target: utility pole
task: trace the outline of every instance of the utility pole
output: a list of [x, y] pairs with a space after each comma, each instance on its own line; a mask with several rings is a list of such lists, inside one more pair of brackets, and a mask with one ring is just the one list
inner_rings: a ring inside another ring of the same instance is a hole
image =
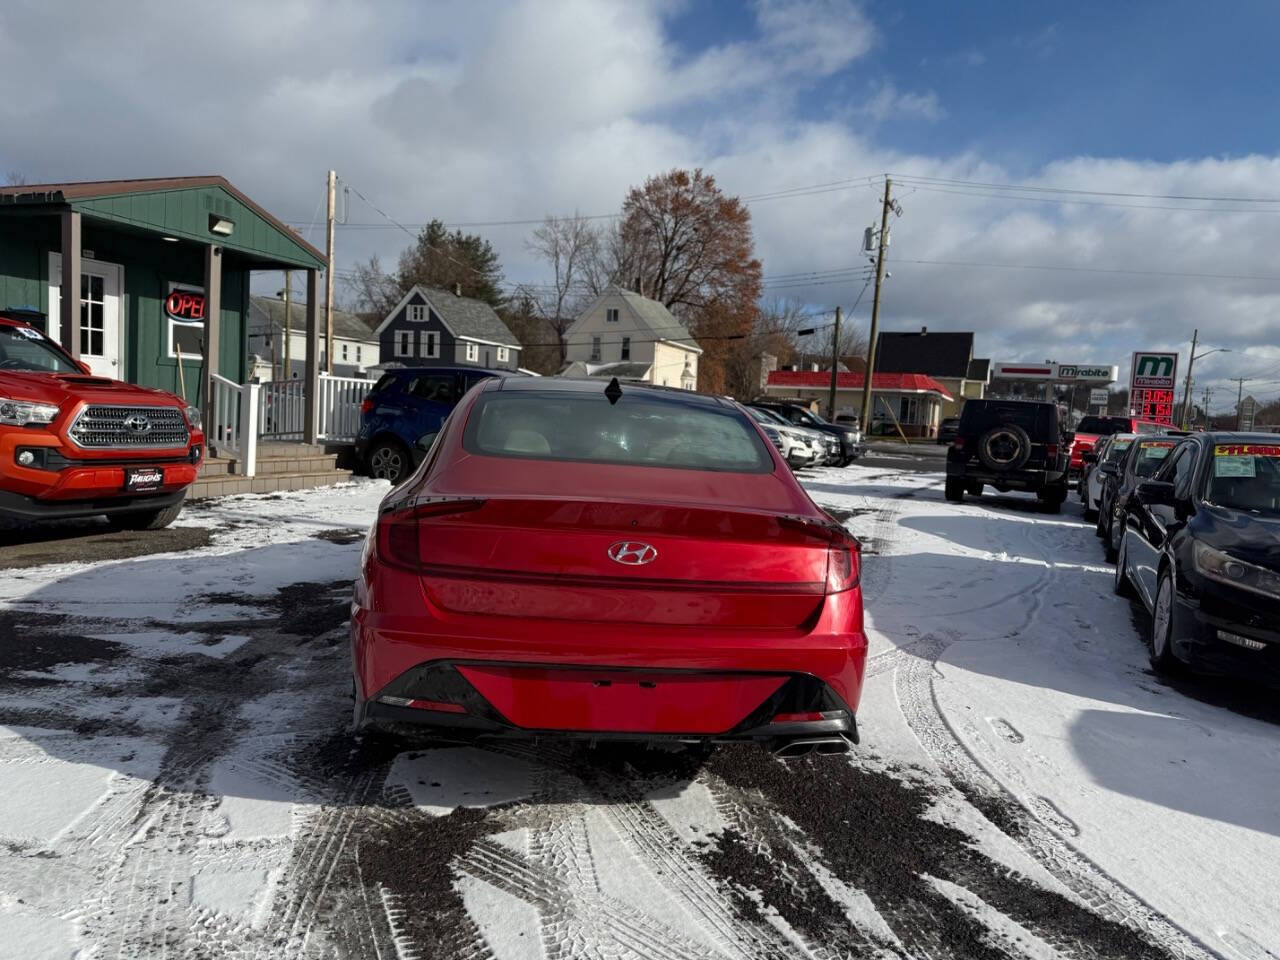
[[837, 372], [839, 352], [839, 340], [842, 311], [838, 305], [835, 312], [835, 321], [833, 330], [831, 371], [828, 416], [831, 421], [835, 423], [836, 411], [837, 379]]
[[334, 334], [333, 319], [334, 261], [336, 178], [336, 172], [331, 169], [328, 173], [327, 190], [327, 238], [326, 297], [325, 311], [326, 327], [326, 370], [332, 376], [334, 360], [333, 339]]
[[878, 332], [878, 317], [881, 299], [881, 290], [884, 276], [885, 253], [888, 237], [888, 218], [891, 208], [891, 179], [886, 176], [876, 266], [875, 282], [867, 360], [862, 401], [861, 428], [865, 436], [870, 436], [872, 401], [872, 391]]
[[291, 270], [284, 270], [284, 327], [283, 362], [282, 379], [287, 381], [292, 377], [291, 366]]
[[1211, 401], [1212, 393], [1211, 387], [1206, 386], [1204, 394], [1204, 428], [1207, 432], [1211, 427], [1211, 421], [1209, 409]]
[[1180, 420], [1180, 426], [1185, 430], [1190, 426], [1192, 368], [1194, 363], [1198, 334], [1198, 327], [1194, 332], [1187, 367], [1186, 379], [1184, 391], [1184, 398], [1182, 414]]
[[1238, 432], [1241, 428], [1241, 418], [1243, 395], [1243, 383], [1253, 378], [1232, 378], [1238, 385], [1238, 392], [1236, 414], [1236, 421], [1235, 428]]

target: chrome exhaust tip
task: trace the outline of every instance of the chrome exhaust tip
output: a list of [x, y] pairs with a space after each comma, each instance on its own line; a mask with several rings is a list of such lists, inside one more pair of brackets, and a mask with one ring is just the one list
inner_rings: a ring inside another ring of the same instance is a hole
[[772, 754], [779, 759], [786, 760], [798, 759], [813, 753], [821, 755], [833, 755], [849, 753], [850, 747], [849, 740], [842, 736], [831, 737], [801, 737], [780, 742], [771, 747]]

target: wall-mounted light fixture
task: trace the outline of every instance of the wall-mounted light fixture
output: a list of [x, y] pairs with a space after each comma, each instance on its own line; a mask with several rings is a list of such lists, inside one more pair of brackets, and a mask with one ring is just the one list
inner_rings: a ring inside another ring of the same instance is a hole
[[210, 232], [221, 236], [229, 236], [233, 233], [235, 226], [234, 221], [214, 214], [209, 214], [209, 228]]

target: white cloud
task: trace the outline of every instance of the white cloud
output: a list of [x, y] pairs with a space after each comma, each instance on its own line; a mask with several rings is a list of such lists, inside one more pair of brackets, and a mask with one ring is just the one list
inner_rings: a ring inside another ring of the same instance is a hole
[[[945, 105], [931, 92], [903, 92], [860, 66], [878, 33], [856, 3], [760, 2], [756, 35], [691, 54], [669, 36], [671, 3], [441, 2], [426, 8], [409, 0], [201, 4], [47, 3], [11, 0], [0, 11], [0, 59], [8, 76], [24, 78], [20, 94], [0, 99], [0, 169], [48, 180], [220, 172], [286, 220], [311, 218], [329, 166], [403, 222], [524, 219], [555, 211], [616, 211], [628, 187], [672, 166], [702, 165], [730, 192], [747, 195], [886, 172], [990, 182], [1015, 182], [1016, 174], [974, 153], [911, 156], [878, 143], [875, 118], [908, 113], [926, 120], [941, 116]], [[1280, 366], [1280, 282], [1087, 272], [1096, 268], [1274, 277], [1275, 206], [1237, 205], [1249, 212], [1229, 214], [1089, 205], [1107, 198], [1062, 206], [902, 186], [881, 320], [886, 329], [976, 329], [980, 355], [1014, 359], [1076, 359], [1124, 364], [1134, 348], [1182, 348], [1196, 326], [1203, 340], [1233, 348], [1197, 363], [1197, 371], [1226, 390], [1226, 377]], [[758, 247], [767, 276], [859, 266], [861, 230], [877, 215], [878, 185], [752, 204]], [[1171, 163], [1066, 157], [1024, 179], [1028, 185], [1160, 194], [1269, 196], [1280, 181], [1280, 157], [1197, 157]], [[873, 92], [867, 114], [822, 122], [795, 119], [824, 79], [842, 71], [840, 84]], [[409, 239], [395, 230], [351, 227], [339, 233], [340, 267], [377, 252], [390, 261]], [[486, 227], [512, 280], [542, 280], [545, 271], [523, 249], [528, 227]], [[861, 284], [857, 281], [783, 290], [815, 306], [852, 305]], [[912, 264], [910, 260], [1073, 266], [1081, 272]], [[353, 198], [352, 223], [379, 223], [380, 218]], [[1053, 30], [1035, 39], [1041, 49], [1055, 41]], [[866, 323], [866, 298], [852, 321]]]

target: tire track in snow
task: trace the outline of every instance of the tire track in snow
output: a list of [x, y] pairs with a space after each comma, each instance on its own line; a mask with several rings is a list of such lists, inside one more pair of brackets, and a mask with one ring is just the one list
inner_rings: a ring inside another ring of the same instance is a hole
[[[988, 770], [959, 737], [939, 706], [934, 687], [937, 660], [955, 640], [931, 636], [913, 646], [910, 655], [899, 649], [883, 669], [895, 669], [895, 691], [901, 709], [918, 742], [960, 793], [991, 819], [979, 797], [1002, 800], [1005, 811], [1021, 811], [1015, 824], [992, 822], [1101, 917], [1138, 929], [1173, 956], [1194, 960], [1215, 956], [1205, 945], [1156, 910], [1066, 841], [1057, 828], [1069, 831], [1070, 820], [1053, 814], [1057, 809], [1047, 797], [1037, 811]], [[1031, 598], [1015, 636], [1025, 631], [1037, 620], [1043, 607], [1043, 593], [1052, 581], [1052, 564], [1048, 546], [1030, 531], [1025, 542], [1037, 552], [1043, 569], [1032, 585], [1014, 584], [1006, 597], [973, 609], [990, 609], [1019, 597]]]

